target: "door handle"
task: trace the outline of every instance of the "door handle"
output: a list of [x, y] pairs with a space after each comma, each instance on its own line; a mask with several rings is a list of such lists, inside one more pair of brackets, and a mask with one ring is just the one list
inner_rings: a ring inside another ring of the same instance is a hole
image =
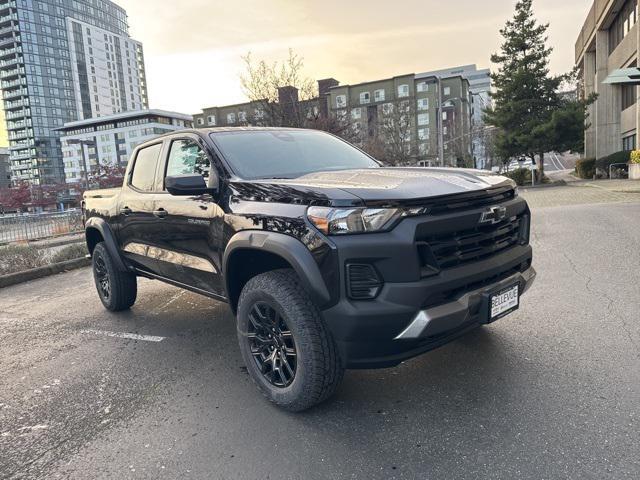
[[168, 216], [168, 212], [165, 209], [161, 208], [159, 209], [154, 211], [153, 214], [155, 216], [159, 218], [164, 218]]
[[134, 212], [128, 207], [126, 206], [121, 209], [121, 213], [126, 216], [127, 216]]

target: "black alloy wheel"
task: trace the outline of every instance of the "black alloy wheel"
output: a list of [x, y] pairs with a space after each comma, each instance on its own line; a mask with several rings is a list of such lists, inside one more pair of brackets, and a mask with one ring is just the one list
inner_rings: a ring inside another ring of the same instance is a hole
[[286, 388], [294, 381], [297, 367], [297, 354], [295, 342], [292, 334], [285, 321], [275, 308], [265, 302], [261, 301], [255, 303], [250, 310], [247, 339], [249, 343], [250, 351], [259, 370], [266, 380], [272, 385], [279, 388]]
[[104, 300], [108, 301], [111, 296], [111, 283], [108, 270], [104, 260], [101, 255], [95, 258], [95, 271], [96, 283], [100, 293]]

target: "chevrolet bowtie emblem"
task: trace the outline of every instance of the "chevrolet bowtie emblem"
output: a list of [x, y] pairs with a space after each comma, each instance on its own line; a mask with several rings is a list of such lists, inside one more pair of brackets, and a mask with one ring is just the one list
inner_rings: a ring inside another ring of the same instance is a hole
[[500, 222], [506, 218], [506, 208], [499, 206], [494, 206], [489, 208], [481, 214], [481, 217], [479, 223], [484, 224], [490, 223], [491, 224], [495, 224]]

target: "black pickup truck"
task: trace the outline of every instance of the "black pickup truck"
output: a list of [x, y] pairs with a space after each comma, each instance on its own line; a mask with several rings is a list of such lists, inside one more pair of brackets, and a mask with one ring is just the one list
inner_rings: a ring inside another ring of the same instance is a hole
[[228, 303], [236, 316], [240, 349], [250, 375], [267, 398], [283, 408], [299, 412], [327, 398], [336, 390], [345, 369], [388, 367], [442, 345], [472, 329], [497, 320], [519, 307], [521, 297], [535, 279], [529, 242], [530, 211], [511, 180], [485, 172], [461, 169], [387, 168], [357, 148], [332, 135], [312, 130], [263, 128], [183, 130], [144, 143], [134, 150], [121, 189], [86, 192], [84, 202], [86, 241], [93, 260], [94, 279], [104, 307], [115, 312], [133, 306], [137, 296], [137, 277], [157, 279]]

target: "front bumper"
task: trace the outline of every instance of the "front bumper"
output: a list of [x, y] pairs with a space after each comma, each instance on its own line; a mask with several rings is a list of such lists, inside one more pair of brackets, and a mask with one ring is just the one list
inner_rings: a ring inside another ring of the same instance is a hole
[[[340, 351], [343, 362], [347, 368], [382, 368], [396, 365], [405, 360], [436, 348], [449, 342], [487, 321], [487, 312], [483, 306], [488, 293], [498, 291], [506, 286], [519, 283], [521, 295], [529, 289], [536, 277], [535, 271], [531, 265], [531, 246], [522, 246], [497, 255], [492, 258], [445, 272], [435, 278], [405, 283], [386, 283], [376, 300], [366, 301], [353, 301], [343, 297], [336, 305], [321, 312], [326, 324], [331, 331]], [[455, 289], [453, 294], [442, 303], [424, 306], [424, 301], [435, 292], [463, 284], [463, 282], [469, 286]]]

